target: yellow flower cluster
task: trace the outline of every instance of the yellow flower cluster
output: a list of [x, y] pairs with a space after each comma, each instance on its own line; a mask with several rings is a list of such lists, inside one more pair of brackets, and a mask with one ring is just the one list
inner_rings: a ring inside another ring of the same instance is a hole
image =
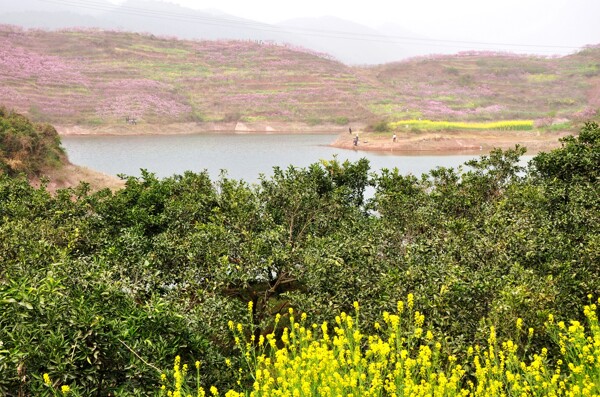
[[[418, 311], [414, 311], [414, 298], [412, 294], [407, 297], [407, 302], [398, 302], [396, 313], [384, 312], [382, 324], [377, 323], [378, 335], [366, 335], [361, 332], [357, 318], [360, 308], [358, 302], [354, 302], [355, 316], [345, 313], [335, 317], [335, 324], [307, 325], [303, 315], [298, 323], [290, 316], [290, 326], [283, 329], [279, 344], [270, 342], [276, 339], [274, 334], [267, 335], [264, 344], [259, 347], [258, 354], [250, 353], [255, 357], [252, 390], [246, 393], [228, 392], [227, 397], [252, 396], [376, 396], [382, 395], [399, 396], [409, 395], [418, 396], [467, 395], [468, 391], [461, 391], [460, 385], [465, 372], [462, 366], [451, 363], [446, 372], [441, 370], [442, 345], [435, 339], [431, 330], [423, 330], [425, 316]], [[407, 307], [410, 321], [402, 320]], [[238, 344], [243, 352], [249, 345]]]
[[461, 122], [443, 121], [417, 120], [412, 119], [408, 120], [402, 120], [389, 123], [389, 127], [393, 130], [400, 130], [408, 128], [417, 128], [423, 130], [437, 131], [442, 130], [529, 130], [533, 129], [534, 124], [533, 120], [509, 120], [493, 122]]
[[[344, 312], [336, 317], [332, 331], [329, 323], [306, 325], [303, 316], [298, 323], [291, 318], [290, 327], [284, 329], [279, 343], [275, 343], [275, 335], [269, 334], [256, 350], [246, 356], [255, 357], [252, 389], [245, 392], [228, 391], [226, 397], [259, 396], [444, 396], [600, 396], [600, 334], [595, 305], [586, 306], [584, 312], [590, 325], [588, 333], [578, 321], [555, 324], [552, 315], [546, 325], [547, 331], [554, 335], [563, 349], [563, 359], [555, 363], [549, 361], [547, 348], [526, 359], [521, 358], [522, 350], [513, 340], [498, 342], [494, 326], [490, 328], [486, 347], [476, 346], [470, 348], [465, 362], [461, 366], [456, 357], [443, 350], [442, 339], [436, 337], [431, 330], [424, 330], [425, 316], [414, 308], [414, 297], [409, 295], [406, 302], [398, 302], [396, 313], [383, 312], [383, 323], [375, 323], [376, 335], [366, 335], [361, 332], [356, 318]], [[524, 328], [523, 319], [518, 319], [516, 323], [517, 332], [531, 339], [535, 331], [530, 328]], [[470, 381], [466, 375], [466, 367], [474, 371]], [[250, 345], [237, 345], [244, 351]], [[359, 305], [355, 303], [357, 314]]]
[[[454, 356], [444, 349], [443, 340], [425, 327], [425, 316], [415, 309], [414, 297], [410, 294], [405, 302], [398, 302], [396, 313], [384, 312], [382, 322], [375, 323], [376, 335], [365, 335], [358, 326], [359, 304], [354, 303], [355, 317], [344, 312], [335, 317], [335, 322], [308, 325], [304, 314], [297, 323], [290, 309], [289, 326], [283, 329], [278, 339], [273, 332], [250, 343], [241, 343], [244, 337], [242, 325], [229, 324], [237, 344], [251, 369], [252, 384], [249, 390], [241, 391], [229, 390], [224, 397], [311, 396], [432, 396], [479, 396], [483, 397], [530, 396], [600, 396], [600, 328], [598, 321], [596, 304], [585, 305], [584, 312], [588, 325], [587, 329], [579, 321], [557, 322], [551, 314], [545, 324], [545, 330], [557, 343], [562, 357], [553, 362], [549, 357], [548, 350], [544, 348], [537, 354], [528, 354], [523, 358], [523, 350], [513, 340], [499, 341], [494, 326], [490, 327], [486, 346], [476, 345], [468, 348], [466, 357], [462, 363]], [[178, 386], [185, 375], [185, 370], [179, 370], [180, 362], [176, 359], [174, 368], [175, 390], [166, 394], [170, 396], [180, 396]], [[525, 328], [521, 318], [515, 323], [516, 333], [531, 340], [535, 331], [531, 328]], [[204, 396], [204, 390], [198, 385], [198, 396]], [[217, 397], [218, 391], [211, 387], [211, 394]]]
[[[174, 361], [172, 379], [173, 377], [173, 390], [166, 386], [169, 381], [168, 376], [164, 373], [161, 374], [160, 379], [161, 384], [160, 391], [160, 396], [177, 397], [192, 397], [192, 394], [186, 392], [185, 378], [186, 378], [189, 369], [187, 364], [181, 365], [181, 360], [180, 356], [176, 356]], [[196, 397], [205, 397], [205, 390], [199, 385], [200, 373], [199, 375], [200, 366], [200, 362], [196, 360], [195, 365], [197, 374], [196, 375], [197, 386]], [[210, 389], [214, 396], [219, 395], [214, 387]]]
[[[45, 386], [49, 387], [53, 395], [56, 396], [58, 395], [57, 391], [53, 388], [53, 383], [48, 373], [44, 373], [42, 377]], [[70, 386], [68, 385], [62, 385], [60, 389], [61, 393], [62, 396], [66, 396], [70, 394], [72, 391]]]
[[[499, 346], [495, 339], [492, 329], [488, 348], [484, 350], [476, 345], [473, 360], [475, 365], [476, 381], [470, 392], [476, 396], [600, 396], [600, 330], [596, 313], [597, 307], [594, 303], [583, 309], [589, 325], [588, 331], [579, 321], [571, 321], [568, 326], [564, 322], [554, 323], [554, 316], [550, 315], [545, 325], [546, 330], [558, 343], [562, 357], [554, 363], [549, 362], [547, 349], [543, 348], [539, 354], [534, 354], [528, 362], [521, 360], [517, 354], [518, 347], [510, 340], [503, 343]], [[517, 320], [517, 329], [522, 332], [522, 320]], [[528, 338], [532, 338], [533, 330], [529, 327]]]

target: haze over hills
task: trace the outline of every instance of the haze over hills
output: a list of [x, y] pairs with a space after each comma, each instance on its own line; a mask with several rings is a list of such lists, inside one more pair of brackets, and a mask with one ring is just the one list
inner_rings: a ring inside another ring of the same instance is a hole
[[45, 28], [54, 29], [78, 27], [93, 27], [155, 34], [190, 39], [210, 39], [259, 40], [300, 45], [312, 50], [327, 53], [348, 64], [370, 64], [394, 61], [426, 52], [414, 50], [410, 52], [395, 43], [380, 39], [383, 33], [363, 25], [333, 17], [315, 18], [302, 18], [271, 25], [236, 17], [216, 10], [196, 11], [175, 4], [157, 1], [130, 0], [118, 6], [105, 2], [86, 3], [78, 7], [49, 3], [38, 0], [27, 0], [21, 4], [16, 3], [0, 12], [0, 23], [12, 24], [30, 28]]
[[46, 31], [0, 26], [0, 103], [38, 120], [67, 125], [101, 125], [122, 124], [129, 118], [141, 123], [212, 122], [238, 123], [263, 122], [300, 122], [309, 124], [362, 122], [367, 123], [419, 118], [470, 121], [521, 119], [534, 119], [546, 124], [596, 117], [600, 108], [600, 48], [594, 47], [569, 56], [554, 58], [498, 53], [465, 53], [457, 55], [425, 57], [378, 66], [350, 67], [329, 57], [298, 47], [258, 41], [196, 41], [172, 39], [146, 34], [89, 30]]
[[[268, 24], [242, 18], [215, 10], [193, 10], [176, 4], [159, 1], [132, 0], [116, 5], [104, 0], [88, 0], [75, 3], [63, 0], [25, 0], [17, 2], [9, 2], [0, 9], [0, 23], [17, 25], [29, 28], [45, 28], [54, 29], [84, 27], [141, 32], [191, 39], [211, 39], [260, 40], [299, 45], [315, 51], [326, 53], [347, 64], [353, 65], [368, 64], [378, 64], [402, 60], [412, 56], [436, 53], [455, 53], [466, 49], [464, 43], [440, 40], [415, 33], [398, 24], [388, 24], [376, 29], [354, 22], [334, 17], [308, 18], [297, 18], [276, 24]], [[511, 47], [510, 51], [541, 53], [555, 52], [568, 53], [577, 49], [571, 42], [566, 42], [560, 30], [543, 27], [539, 43], [545, 42], [543, 35], [555, 35], [557, 42], [566, 48], [526, 47]], [[481, 43], [469, 45], [471, 49], [498, 51], [503, 48], [496, 45]], [[581, 35], [593, 35], [593, 27], [582, 26]], [[582, 11], [578, 9], [567, 15], [570, 21], [576, 12]], [[404, 20], [411, 15], [403, 15]], [[525, 32], [527, 27], [519, 27]]]
[[400, 60], [421, 53], [416, 51], [409, 52], [406, 48], [394, 42], [390, 38], [388, 42], [382, 39], [382, 32], [360, 24], [329, 16], [318, 18], [298, 18], [282, 22], [277, 25], [291, 32], [305, 32], [294, 41], [299, 44], [312, 49], [329, 54], [347, 64], [377, 64]]

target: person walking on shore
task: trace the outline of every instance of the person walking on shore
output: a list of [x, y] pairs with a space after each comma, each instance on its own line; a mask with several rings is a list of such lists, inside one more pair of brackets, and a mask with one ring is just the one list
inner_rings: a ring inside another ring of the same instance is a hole
[[353, 128], [349, 127], [349, 134], [352, 134], [352, 129]]

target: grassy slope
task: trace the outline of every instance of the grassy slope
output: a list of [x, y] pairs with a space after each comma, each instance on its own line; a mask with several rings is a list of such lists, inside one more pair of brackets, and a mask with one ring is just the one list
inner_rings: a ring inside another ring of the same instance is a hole
[[0, 28], [0, 102], [39, 120], [70, 125], [124, 124], [127, 116], [149, 123], [165, 123], [199, 121], [272, 121], [318, 123], [325, 122], [373, 122], [382, 119], [426, 118], [436, 120], [472, 120], [535, 119], [544, 124], [560, 118], [581, 119], [595, 115], [600, 105], [600, 49], [591, 49], [568, 57], [546, 58], [500, 54], [477, 54], [423, 58], [374, 67], [349, 67], [330, 59], [297, 49], [246, 41], [185, 41], [132, 33], [84, 31], [57, 32], [23, 31], [5, 26]]

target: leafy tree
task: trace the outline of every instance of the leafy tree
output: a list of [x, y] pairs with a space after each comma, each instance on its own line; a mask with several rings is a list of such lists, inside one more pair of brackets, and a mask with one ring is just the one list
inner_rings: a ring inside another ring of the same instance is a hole
[[[393, 311], [398, 300], [413, 292], [416, 297], [415, 308], [426, 315], [429, 323], [445, 335], [444, 353], [464, 354], [465, 346], [485, 340], [487, 325], [494, 324], [499, 334], [529, 343], [527, 335], [516, 333], [514, 325], [519, 317], [527, 327], [541, 328], [550, 311], [558, 317], [572, 318], [589, 294], [600, 295], [600, 208], [598, 176], [599, 126], [588, 123], [579, 136], [566, 138], [561, 149], [537, 155], [526, 170], [518, 162], [525, 149], [496, 150], [457, 169], [437, 168], [421, 176], [403, 175], [396, 169], [370, 174], [368, 161], [340, 162], [336, 158], [303, 168], [277, 169], [254, 186], [222, 176], [213, 182], [206, 172], [184, 174], [162, 179], [143, 170], [141, 177], [129, 177], [123, 190], [91, 192], [86, 184], [51, 194], [43, 187], [35, 189], [6, 162], [6, 172], [0, 176], [0, 389], [2, 395], [43, 394], [42, 374], [48, 372], [57, 385], [77, 382], [84, 395], [150, 394], [157, 388], [158, 368], [168, 368], [177, 354], [187, 362], [202, 361], [202, 384], [224, 387], [237, 382], [237, 371], [246, 361], [231, 341], [227, 321], [250, 321], [255, 338], [288, 325], [287, 309], [290, 305], [317, 321], [330, 321], [340, 311], [352, 312], [355, 299], [361, 303], [360, 321], [375, 322], [382, 310]], [[2, 139], [16, 131], [33, 131], [25, 119], [2, 112]], [[548, 345], [545, 334], [536, 332], [530, 343]], [[20, 139], [7, 138], [12, 152], [21, 150]], [[270, 319], [278, 312], [282, 317], [276, 329]], [[369, 199], [364, 196], [371, 187], [375, 194]]]

